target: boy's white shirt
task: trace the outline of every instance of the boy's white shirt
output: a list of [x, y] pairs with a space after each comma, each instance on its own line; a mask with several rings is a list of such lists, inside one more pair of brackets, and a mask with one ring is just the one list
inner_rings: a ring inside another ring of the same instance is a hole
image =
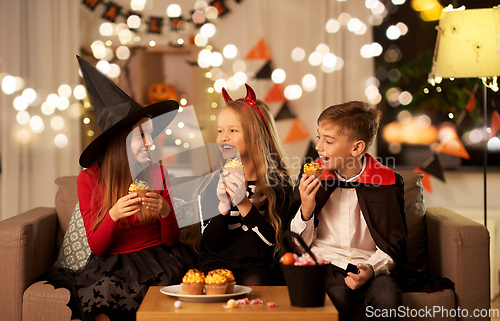
[[[314, 215], [307, 221], [303, 221], [300, 207], [291, 223], [291, 230], [301, 236], [314, 253], [321, 256], [340, 268], [346, 269], [349, 263], [354, 264], [363, 263], [372, 265], [375, 276], [382, 274], [388, 275], [395, 264], [391, 257], [376, 246], [370, 233], [360, 208], [355, 188], [336, 188], [325, 204], [320, 213], [318, 227], [314, 229]], [[349, 182], [356, 181], [362, 174], [366, 166], [366, 158], [364, 158], [362, 170], [356, 175], [346, 180], [336, 172], [337, 178], [342, 181]]]

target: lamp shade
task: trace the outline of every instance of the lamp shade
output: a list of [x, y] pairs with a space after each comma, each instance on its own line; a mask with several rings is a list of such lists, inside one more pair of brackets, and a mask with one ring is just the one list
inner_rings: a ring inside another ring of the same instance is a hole
[[486, 77], [500, 76], [500, 6], [492, 8], [463, 10], [443, 11], [439, 24], [432, 71], [433, 77], [450, 78], [463, 78]]

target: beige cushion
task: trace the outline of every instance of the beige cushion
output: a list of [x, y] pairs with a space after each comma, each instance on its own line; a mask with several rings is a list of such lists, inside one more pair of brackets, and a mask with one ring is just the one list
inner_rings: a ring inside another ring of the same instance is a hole
[[427, 243], [427, 239], [425, 215], [425, 208], [423, 200], [423, 186], [421, 181], [423, 174], [410, 171], [400, 171], [399, 174], [404, 178], [404, 193], [406, 217], [408, 230], [407, 246], [408, 260], [408, 264], [416, 269], [426, 272], [428, 265]]
[[60, 177], [55, 180], [55, 182], [59, 187], [58, 191], [55, 198], [55, 205], [58, 217], [57, 244], [57, 250], [59, 251], [63, 241], [64, 236], [67, 230], [73, 211], [75, 207], [78, 202], [77, 187], [77, 176], [68, 176], [64, 177]]
[[[413, 313], [413, 316], [421, 311], [421, 317], [409, 317], [405, 316], [400, 320], [416, 320], [414, 319], [423, 320], [456, 320], [456, 317], [451, 317], [451, 315], [455, 315], [456, 311], [455, 300], [455, 293], [451, 290], [447, 289], [442, 291], [432, 293], [418, 292], [411, 292], [403, 293], [403, 306], [406, 308], [404, 312], [409, 314]], [[426, 310], [435, 311], [435, 313], [428, 312], [426, 316], [424, 313]], [[449, 314], [445, 314], [447, 310]], [[407, 309], [413, 310], [411, 312]]]
[[46, 283], [46, 281], [41, 281], [31, 285], [24, 293], [23, 298], [23, 321], [47, 320], [56, 321], [67, 321], [71, 319], [71, 310], [67, 305], [70, 299], [70, 291], [64, 288], [55, 289], [52, 285]]

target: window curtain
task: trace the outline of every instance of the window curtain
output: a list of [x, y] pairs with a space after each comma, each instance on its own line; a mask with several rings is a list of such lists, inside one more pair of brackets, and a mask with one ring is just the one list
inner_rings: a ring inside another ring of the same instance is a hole
[[[22, 93], [16, 92], [10, 95], [0, 92], [0, 151], [2, 171], [0, 175], [0, 219], [5, 219], [38, 206], [53, 207], [57, 187], [54, 181], [58, 176], [77, 175], [79, 171], [78, 159], [80, 151], [80, 121], [69, 116], [67, 110], [57, 110], [50, 116], [42, 114], [40, 106], [50, 93], [56, 93], [60, 84], [69, 84], [72, 88], [79, 83], [78, 66], [75, 57], [79, 50], [79, 17], [80, 1], [54, 0], [18, 0], [14, 1], [0, 1], [0, 72], [24, 78], [26, 88], [34, 88], [38, 95], [37, 102], [26, 110], [31, 116], [39, 115], [44, 123], [44, 130], [40, 133], [33, 133], [28, 125], [19, 125], [16, 120], [17, 111], [13, 106], [13, 99]], [[31, 134], [30, 142], [21, 145], [17, 140], [17, 133], [22, 129], [27, 129]], [[69, 143], [63, 148], [55, 147], [54, 139], [58, 133], [66, 134]], [[61, 116], [65, 123], [63, 129], [57, 131], [51, 128], [50, 121], [55, 116]], [[71, 103], [75, 102], [74, 98], [70, 98]]]

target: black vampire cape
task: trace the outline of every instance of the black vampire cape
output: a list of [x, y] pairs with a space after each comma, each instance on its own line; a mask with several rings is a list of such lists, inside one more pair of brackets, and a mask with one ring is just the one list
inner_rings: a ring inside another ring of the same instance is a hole
[[[370, 154], [366, 154], [366, 167], [360, 177], [354, 182], [345, 182], [338, 180], [336, 174], [332, 171], [323, 171], [321, 179], [321, 186], [316, 195], [316, 205], [313, 213], [315, 229], [318, 225], [320, 212], [333, 191], [337, 188], [355, 188], [360, 208], [371, 235], [376, 245], [393, 259], [396, 265], [391, 273], [396, 279], [402, 291], [407, 292], [423, 291], [428, 292], [433, 292], [448, 288], [453, 289], [455, 285], [449, 279], [432, 276], [419, 271], [407, 265], [407, 256], [406, 247], [407, 229], [404, 205], [404, 182], [402, 176], [380, 163]], [[289, 216], [291, 220], [295, 216], [301, 205], [301, 200], [298, 188], [303, 172], [303, 166], [295, 187]]]

